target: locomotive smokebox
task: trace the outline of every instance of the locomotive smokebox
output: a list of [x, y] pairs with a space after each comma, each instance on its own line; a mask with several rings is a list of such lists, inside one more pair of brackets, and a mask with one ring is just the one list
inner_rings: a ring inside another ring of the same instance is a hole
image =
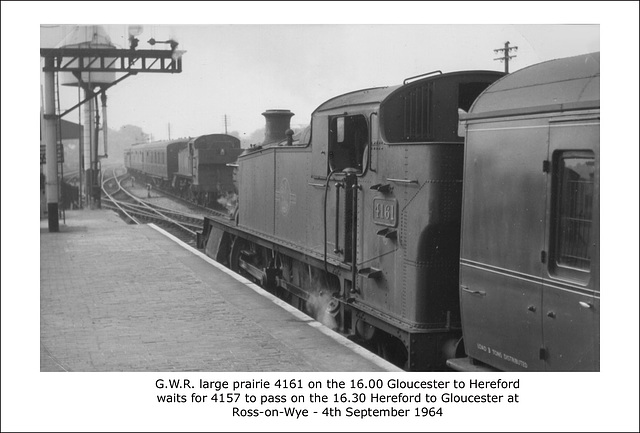
[[290, 127], [290, 119], [295, 114], [288, 110], [282, 110], [277, 109], [273, 110], [267, 110], [261, 114], [266, 118], [265, 137], [263, 144], [265, 144], [286, 139], [286, 132]]

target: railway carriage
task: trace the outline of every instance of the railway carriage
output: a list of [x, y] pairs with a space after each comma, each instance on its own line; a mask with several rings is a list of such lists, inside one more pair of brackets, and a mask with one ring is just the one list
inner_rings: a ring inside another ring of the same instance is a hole
[[492, 85], [480, 96], [464, 119], [466, 135], [460, 276], [460, 291], [464, 344], [468, 357], [449, 361], [450, 366], [459, 370], [495, 369], [521, 371], [599, 370], [600, 332], [600, 276], [599, 227], [600, 135], [599, 52], [534, 65], [506, 76]]
[[125, 165], [128, 169], [149, 177], [157, 186], [169, 184], [173, 179], [175, 173], [178, 169], [178, 154], [181, 149], [187, 146], [188, 139], [163, 141], [133, 145], [125, 150]]

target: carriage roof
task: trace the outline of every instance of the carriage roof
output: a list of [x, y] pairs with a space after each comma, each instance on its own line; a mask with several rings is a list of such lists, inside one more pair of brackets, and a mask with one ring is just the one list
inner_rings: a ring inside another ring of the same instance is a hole
[[600, 52], [553, 60], [536, 64], [509, 74], [489, 86], [477, 99], [471, 108], [467, 119], [502, 116], [512, 114], [522, 114], [551, 111], [563, 111], [571, 109], [581, 109], [600, 108]]

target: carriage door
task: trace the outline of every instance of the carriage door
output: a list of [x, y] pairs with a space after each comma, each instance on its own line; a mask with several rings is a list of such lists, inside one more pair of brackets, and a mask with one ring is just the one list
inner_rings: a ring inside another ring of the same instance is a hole
[[368, 140], [368, 129], [366, 120], [363, 115], [335, 117], [330, 120], [329, 150], [328, 155], [329, 170], [338, 173], [343, 173], [341, 188], [336, 188], [335, 238], [337, 242], [337, 249], [342, 251], [345, 262], [352, 263], [356, 260], [357, 252], [358, 214], [361, 201], [358, 184], [358, 180], [365, 168], [365, 151]]
[[555, 371], [576, 370], [599, 370], [599, 189], [599, 118], [586, 121], [575, 121], [555, 122], [550, 125], [550, 143], [548, 168], [550, 177], [547, 248], [548, 254], [547, 270], [549, 275], [543, 281], [543, 307], [542, 314], [544, 347], [540, 350], [547, 369]]

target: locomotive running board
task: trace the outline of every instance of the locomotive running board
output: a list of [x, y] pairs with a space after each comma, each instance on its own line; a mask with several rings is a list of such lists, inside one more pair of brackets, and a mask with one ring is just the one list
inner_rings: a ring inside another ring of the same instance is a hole
[[456, 326], [437, 326], [429, 327], [417, 325], [413, 325], [401, 321], [383, 313], [357, 300], [349, 301], [339, 298], [338, 300], [346, 304], [353, 310], [357, 317], [376, 327], [384, 330], [394, 335], [396, 331], [401, 331], [407, 334], [423, 334], [456, 333], [460, 333], [460, 327]]
[[[288, 246], [284, 245], [287, 241], [250, 230], [236, 225], [232, 222], [227, 220], [222, 220], [215, 217], [204, 217], [205, 224], [203, 230], [203, 234], [209, 230], [208, 224], [214, 225], [218, 228], [226, 231], [231, 234], [278, 252], [284, 253], [289, 256], [304, 263], [308, 263], [319, 268], [324, 268], [324, 260], [317, 252], [309, 249], [298, 251], [294, 248], [301, 246]], [[329, 257], [326, 264], [333, 269], [331, 270], [337, 272], [351, 271], [351, 265], [337, 261]]]

